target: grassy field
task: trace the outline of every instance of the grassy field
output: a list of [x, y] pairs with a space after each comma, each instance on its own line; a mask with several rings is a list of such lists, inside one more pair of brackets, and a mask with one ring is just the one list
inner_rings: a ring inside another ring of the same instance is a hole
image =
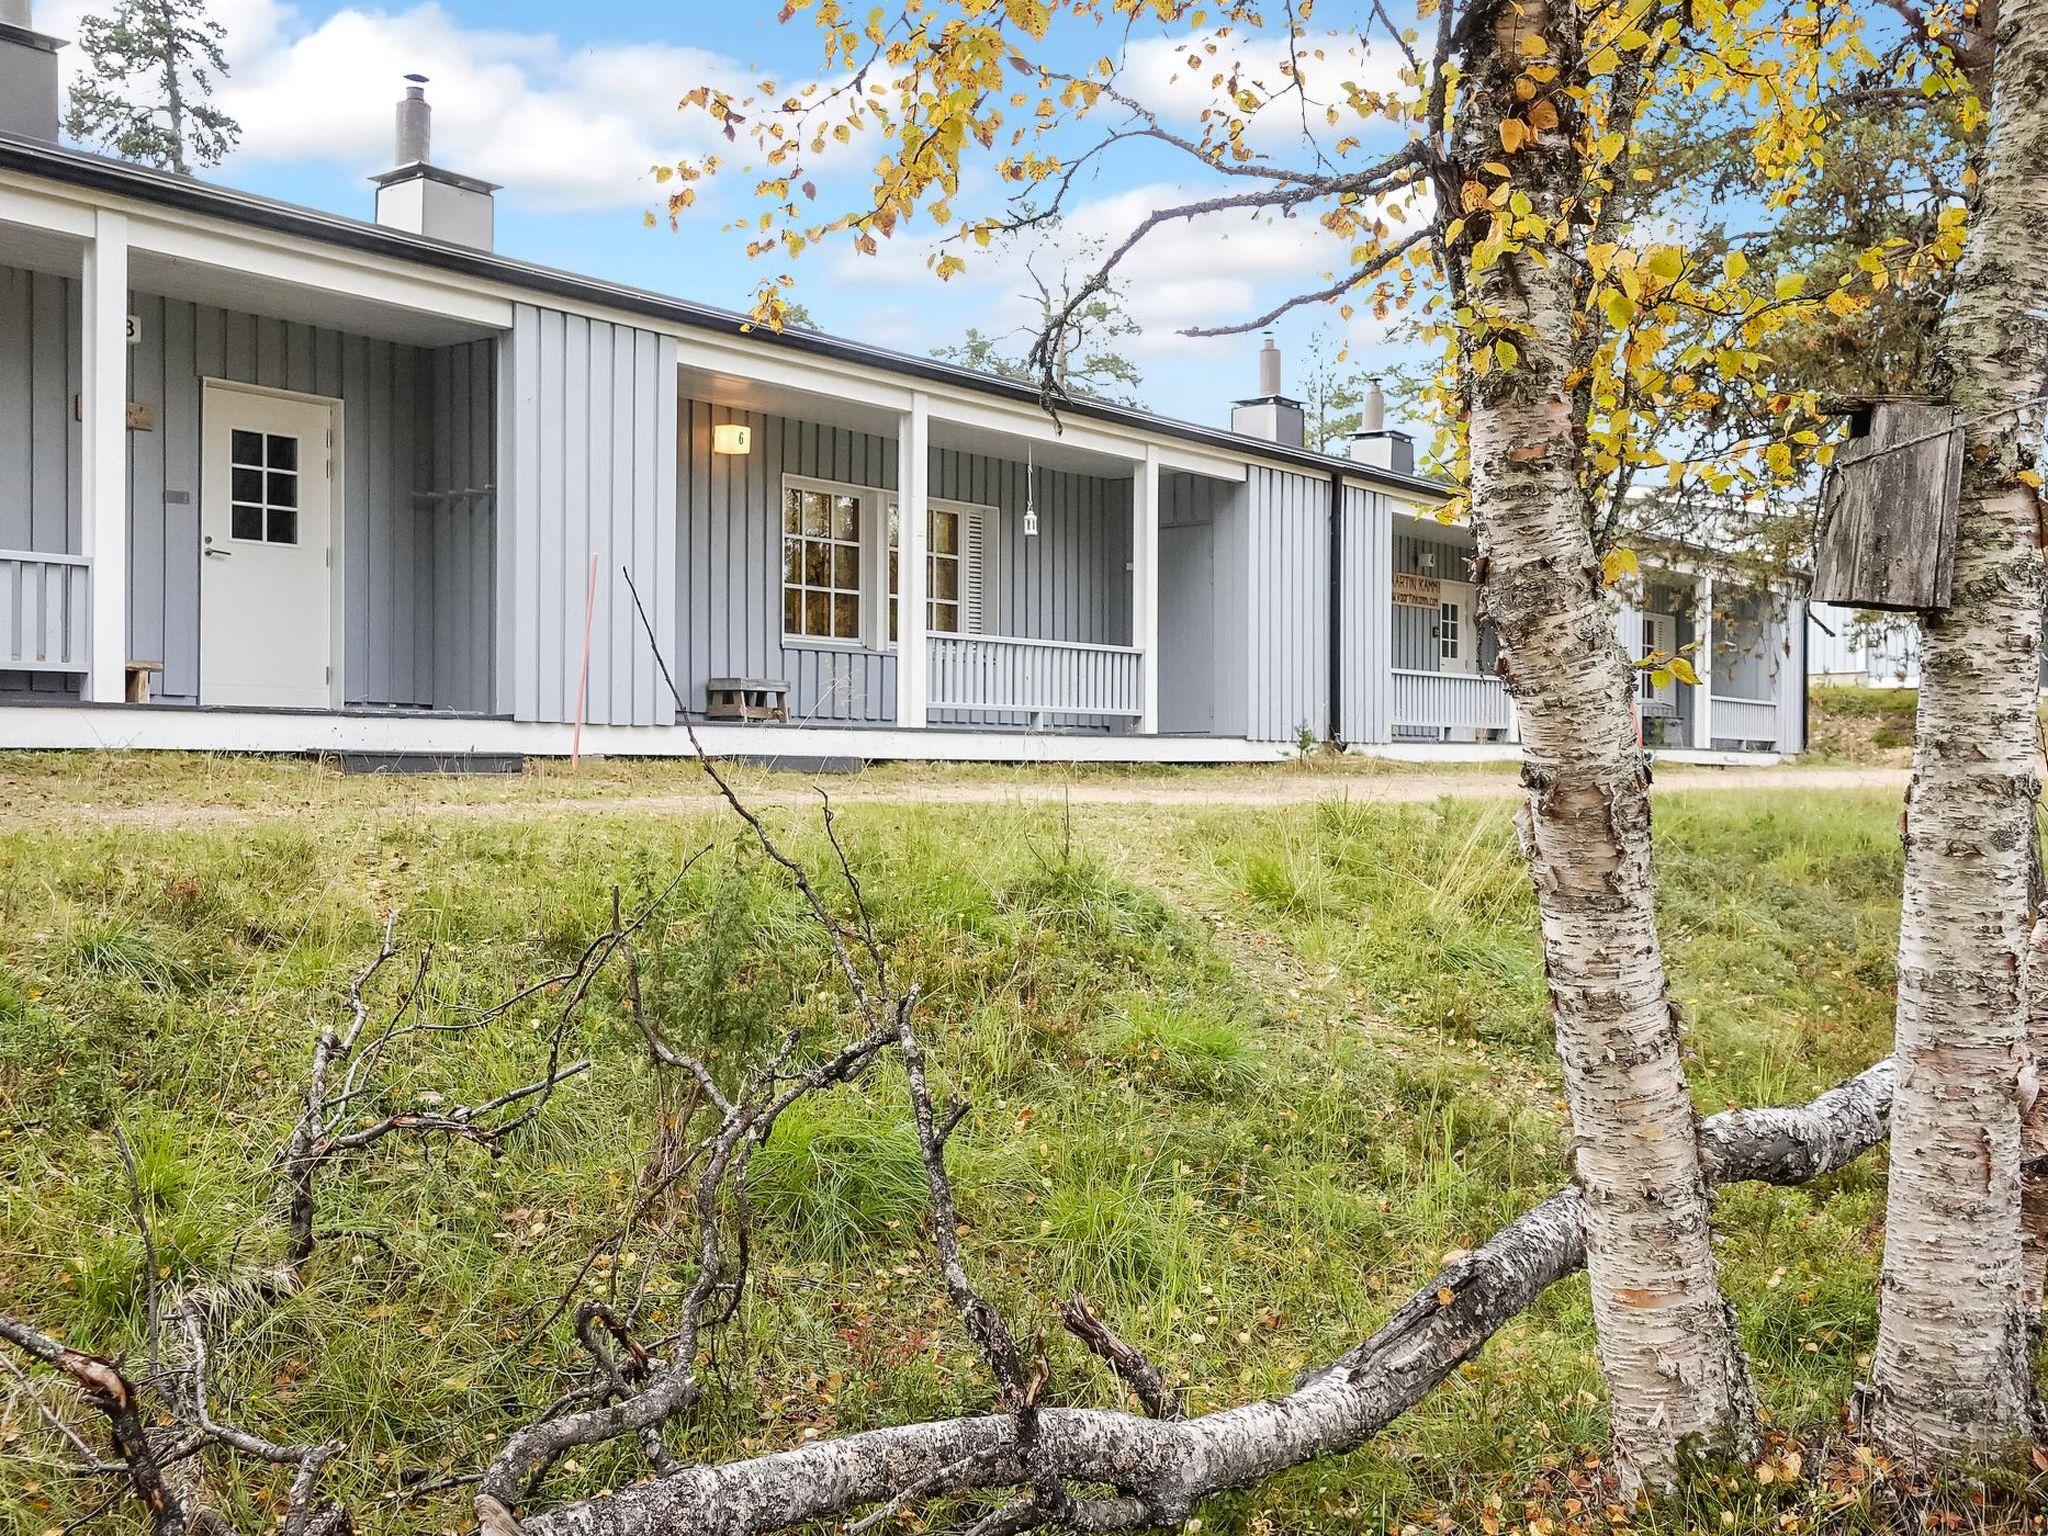
[[[1056, 1397], [1109, 1402], [1115, 1388], [1058, 1333], [1052, 1310], [1073, 1287], [1184, 1382], [1197, 1410], [1275, 1391], [1365, 1335], [1452, 1250], [1470, 1246], [1559, 1184], [1567, 1140], [1547, 1036], [1532, 904], [1504, 806], [1450, 801], [1418, 806], [1160, 807], [849, 806], [841, 822], [899, 967], [925, 985], [928, 1040], [944, 1083], [977, 1105], [954, 1145], [975, 1270], [1025, 1333], [1046, 1333]], [[48, 813], [0, 833], [0, 1296], [87, 1348], [139, 1352], [145, 1274], [110, 1125], [135, 1142], [164, 1287], [228, 1274], [279, 1252], [268, 1159], [291, 1118], [310, 1044], [393, 908], [409, 952], [431, 945], [436, 1016], [494, 1000], [557, 965], [605, 922], [614, 883], [641, 899], [707, 844], [645, 953], [651, 1007], [671, 1032], [734, 1065], [795, 1023], [822, 1031], [840, 1007], [820, 942], [787, 889], [711, 809], [581, 816], [543, 778], [487, 792], [546, 800], [542, 815], [439, 816], [460, 785], [379, 785], [378, 803], [414, 813], [362, 818], [356, 791], [303, 764], [145, 764], [119, 791], [258, 808], [227, 824], [114, 825], [64, 809], [116, 788], [109, 764], [16, 760], [0, 776]], [[466, 1493], [381, 1501], [410, 1482], [476, 1467], [518, 1416], [553, 1398], [578, 1352], [546, 1318], [590, 1251], [619, 1234], [663, 1099], [606, 978], [577, 1038], [596, 1064], [495, 1160], [465, 1146], [390, 1144], [355, 1163], [325, 1193], [329, 1241], [306, 1292], [242, 1332], [222, 1394], [234, 1415], [278, 1437], [347, 1437], [339, 1476], [368, 1532], [467, 1529]], [[704, 1411], [669, 1436], [691, 1458], [763, 1449], [822, 1432], [985, 1406], [989, 1393], [929, 1265], [915, 1143], [894, 1069], [793, 1113], [756, 1165], [762, 1231], [751, 1293]], [[1894, 794], [1697, 793], [1659, 801], [1665, 925], [1702, 1107], [1803, 1098], [1880, 1055], [1887, 1041], [1898, 862]], [[1561, 1286], [1380, 1442], [1205, 1508], [1212, 1532], [1612, 1527], [1597, 1486], [1604, 1417], [1581, 1281]], [[1723, 1265], [1775, 1428], [1817, 1434], [1833, 1425], [1872, 1343], [1883, 1166], [1874, 1158], [1815, 1189], [1733, 1189], [1720, 1200]], [[529, 1009], [457, 1044], [426, 1036], [387, 1073], [387, 1102], [460, 1101], [517, 1083], [538, 1061], [549, 1016]], [[0, 1415], [0, 1532], [59, 1530], [98, 1497], [50, 1468], [55, 1448], [16, 1400]], [[1757, 1532], [1858, 1526], [1862, 1500], [1747, 1474], [1656, 1523]], [[591, 1283], [642, 1296], [652, 1330], [688, 1273], [675, 1241], [642, 1226]], [[632, 1459], [606, 1451], [560, 1468], [544, 1496], [554, 1502], [635, 1475]], [[239, 1529], [269, 1529], [278, 1489], [257, 1478], [232, 1489]], [[812, 812], [782, 805], [770, 817], [816, 868], [825, 852]]]
[[1815, 685], [1809, 692], [1809, 755], [1821, 759], [1901, 766], [1909, 762], [1915, 731], [1916, 689], [1874, 688]]

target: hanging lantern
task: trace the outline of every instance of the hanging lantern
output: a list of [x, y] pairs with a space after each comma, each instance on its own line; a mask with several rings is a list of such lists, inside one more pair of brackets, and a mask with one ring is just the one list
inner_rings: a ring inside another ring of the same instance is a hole
[[1027, 439], [1027, 492], [1026, 505], [1023, 518], [1023, 531], [1026, 537], [1035, 537], [1038, 533], [1038, 516], [1035, 505], [1035, 477], [1032, 462], [1031, 445]]

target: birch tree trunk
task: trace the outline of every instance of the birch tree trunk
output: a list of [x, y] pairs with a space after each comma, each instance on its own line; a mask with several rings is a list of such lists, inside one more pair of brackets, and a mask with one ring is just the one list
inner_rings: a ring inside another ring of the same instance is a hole
[[2043, 583], [2037, 494], [2017, 477], [2030, 463], [2040, 412], [2011, 410], [2043, 394], [2048, 345], [2048, 0], [2004, 0], [1992, 63], [1991, 121], [1981, 168], [1980, 198], [1939, 335], [1941, 365], [1967, 439], [1951, 607], [1924, 617], [1914, 777], [1909, 791], [1895, 1050], [1899, 1073], [1879, 1338], [1872, 1371], [1872, 1432], [1886, 1451], [1907, 1464], [1999, 1459], [2032, 1431], [2021, 1257], [2020, 1081], [2026, 1026], [2026, 971]]
[[[1578, 309], [1572, 264], [1535, 245], [1489, 262], [1465, 261], [1466, 300], [1482, 319], [1468, 331], [1470, 483], [1482, 609], [1501, 641], [1500, 670], [1517, 705], [1528, 797], [1518, 820], [1540, 907], [1551, 1008], [1575, 1132], [1575, 1179], [1582, 1193], [1593, 1306], [1618, 1464], [1625, 1486], [1670, 1486], [1688, 1447], [1710, 1455], [1743, 1451], [1753, 1436], [1753, 1400], [1731, 1313], [1720, 1294], [1694, 1108], [1681, 1065], [1676, 1006], [1668, 990], [1655, 921], [1648, 775], [1632, 715], [1633, 674], [1621, 650], [1577, 472], [1580, 446], [1570, 387]], [[1544, 35], [1568, 79], [1578, 51], [1575, 19], [1561, 0], [1499, 10], [1490, 32], [1467, 49], [1458, 158], [1467, 169], [1501, 158], [1501, 120], [1515, 110], [1513, 80], [1530, 61], [1523, 35]], [[1569, 119], [1513, 156], [1514, 189], [1552, 212], [1580, 185]], [[1513, 367], [1493, 367], [1495, 338], [1507, 338], [1520, 355]]]

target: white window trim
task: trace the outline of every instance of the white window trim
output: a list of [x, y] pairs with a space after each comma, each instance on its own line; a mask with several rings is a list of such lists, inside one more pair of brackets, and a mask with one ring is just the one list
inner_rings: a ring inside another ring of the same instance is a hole
[[[927, 510], [986, 515], [994, 532], [989, 541], [981, 577], [983, 584], [982, 629], [958, 631], [959, 635], [998, 633], [990, 626], [989, 599], [1000, 563], [1000, 531], [1004, 511], [998, 506], [948, 498], [927, 496]], [[883, 506], [880, 561], [882, 604], [881, 624], [885, 634], [885, 649], [892, 654], [898, 649], [898, 641], [886, 639], [888, 602], [888, 572], [887, 521], [889, 508], [897, 502], [897, 492], [887, 492]], [[963, 584], [966, 578], [964, 548], [960, 553]], [[956, 600], [965, 608], [963, 596]]]
[[[777, 620], [783, 648], [875, 653], [886, 648], [876, 643], [877, 634], [886, 628], [886, 585], [882, 588], [881, 614], [876, 611], [875, 593], [886, 547], [886, 507], [896, 493], [887, 489], [785, 472], [775, 504], [774, 560], [777, 573]], [[791, 490], [857, 498], [861, 504], [861, 636], [853, 639], [788, 632], [781, 616], [786, 594], [784, 507]]]

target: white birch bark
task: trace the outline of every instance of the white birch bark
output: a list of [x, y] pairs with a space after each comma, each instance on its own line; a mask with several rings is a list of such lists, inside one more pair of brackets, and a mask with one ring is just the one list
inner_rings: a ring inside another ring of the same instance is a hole
[[2042, 395], [2048, 358], [2048, 0], [2005, 0], [1999, 22], [1980, 196], [1940, 333], [1940, 358], [1959, 418], [1968, 424], [1951, 607], [1924, 618], [1914, 777], [1908, 800], [1895, 1050], [1899, 1076], [1879, 1338], [1872, 1369], [1871, 1429], [1882, 1447], [1905, 1464], [1997, 1460], [2028, 1437], [2032, 1424], [2022, 1293], [2019, 1094], [2026, 1016], [2024, 970], [2036, 781], [2035, 746], [2043, 583], [2037, 495], [2016, 477], [2031, 461], [2039, 410], [1980, 419]]
[[[1577, 333], [1577, 287], [1569, 262], [1533, 249], [1469, 268], [1469, 302], [1519, 349], [1518, 365], [1473, 378], [1469, 411], [1470, 485], [1481, 603], [1501, 642], [1500, 670], [1518, 707], [1528, 799], [1518, 819], [1538, 898], [1553, 1020], [1575, 1131], [1576, 1179], [1585, 1199], [1592, 1299], [1619, 1469], [1626, 1485], [1670, 1486], [1688, 1447], [1712, 1455], [1745, 1450], [1753, 1433], [1753, 1400], [1730, 1310], [1720, 1294], [1692, 1099], [1681, 1066], [1677, 1008], [1668, 990], [1655, 919], [1648, 773], [1633, 718], [1633, 674], [1619, 644], [1578, 476], [1579, 446], [1569, 381]], [[1558, 10], [1531, 4], [1503, 10], [1493, 43], [1468, 67], [1460, 141], [1465, 164], [1499, 158], [1499, 121], [1523, 65], [1519, 32], [1536, 28], [1573, 50]], [[1564, 130], [1515, 155], [1516, 188], [1553, 210], [1579, 180]], [[1539, 157], [1556, 167], [1551, 187], [1540, 188]], [[1492, 346], [1483, 330], [1466, 343], [1474, 354]]]

